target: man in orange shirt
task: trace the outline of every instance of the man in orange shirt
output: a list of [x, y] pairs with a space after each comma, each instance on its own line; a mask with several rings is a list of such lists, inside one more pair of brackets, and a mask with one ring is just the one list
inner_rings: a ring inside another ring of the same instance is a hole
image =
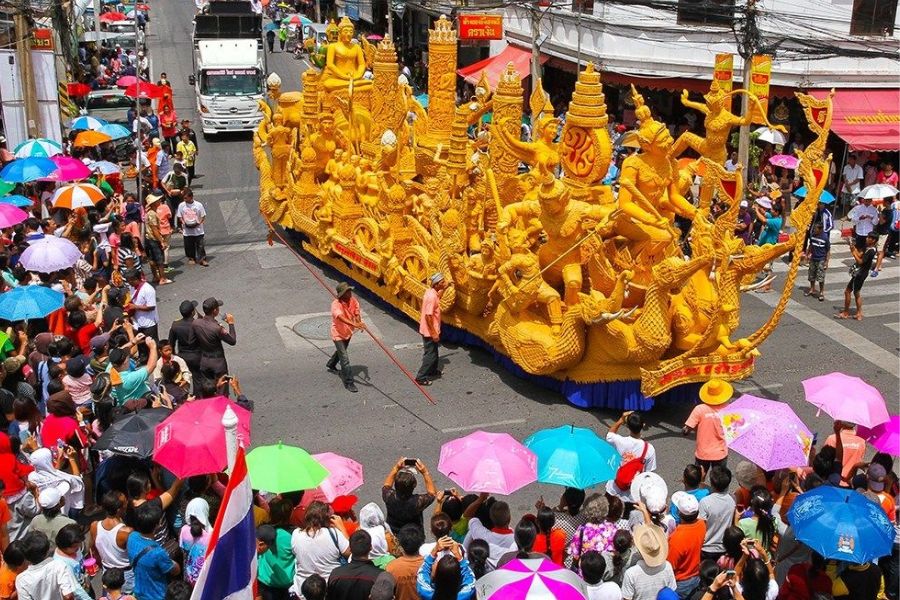
[[698, 405], [693, 409], [685, 423], [682, 432], [684, 436], [696, 430], [695, 464], [708, 473], [712, 467], [718, 465], [725, 466], [727, 462], [728, 450], [719, 411], [731, 398], [733, 394], [733, 388], [728, 382], [718, 379], [711, 379], [700, 388], [699, 396], [703, 403]]
[[680, 523], [669, 538], [669, 548], [667, 560], [672, 566], [676, 582], [676, 590], [680, 598], [687, 598], [700, 583], [699, 573], [701, 552], [706, 533], [706, 521], [698, 520], [699, 510], [699, 503], [695, 496], [683, 491], [679, 491], [672, 495], [672, 500], [679, 513]]
[[[864, 461], [866, 450], [866, 441], [855, 433], [855, 425], [846, 422], [836, 421], [835, 425], [841, 427], [841, 438], [843, 447], [842, 470], [842, 476], [841, 487], [849, 487], [849, 481], [855, 465]], [[824, 446], [836, 447], [836, 437], [833, 433], [826, 440]]]
[[416, 587], [416, 578], [424, 559], [419, 553], [419, 549], [424, 542], [424, 532], [414, 524], [407, 524], [395, 533], [398, 542], [403, 552], [401, 556], [390, 562], [385, 567], [385, 571], [395, 578], [396, 583], [394, 596], [396, 600], [420, 600]]
[[422, 303], [419, 332], [423, 340], [423, 354], [422, 363], [415, 379], [418, 384], [424, 386], [431, 385], [431, 378], [440, 377], [442, 372], [438, 369], [439, 360], [438, 353], [438, 346], [440, 338], [441, 316], [440, 301], [446, 287], [447, 283], [442, 273], [436, 272], [430, 278], [431, 287], [424, 294]]
[[871, 463], [868, 468], [867, 473], [867, 486], [868, 490], [878, 497], [879, 502], [892, 524], [896, 519], [896, 503], [890, 494], [885, 491], [887, 472], [883, 465], [875, 463]]
[[360, 316], [360, 306], [356, 298], [352, 294], [353, 287], [343, 281], [336, 286], [336, 296], [331, 305], [331, 313], [332, 319], [331, 334], [336, 350], [327, 363], [326, 368], [333, 373], [340, 362], [340, 374], [345, 387], [349, 391], [354, 393], [359, 392], [354, 383], [347, 349], [354, 330], [365, 328]]

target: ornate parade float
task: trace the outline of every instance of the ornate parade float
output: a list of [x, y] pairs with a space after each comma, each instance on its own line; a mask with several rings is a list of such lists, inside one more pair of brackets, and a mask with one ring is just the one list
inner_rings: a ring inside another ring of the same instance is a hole
[[[640, 149], [622, 164], [617, 196], [603, 181], [613, 156], [601, 76], [590, 64], [579, 75], [562, 130], [539, 83], [529, 101], [534, 133], [530, 141], [519, 140], [525, 93], [519, 75], [510, 64], [494, 90], [483, 76], [472, 97], [455, 105], [457, 36], [450, 21], [441, 17], [429, 33], [429, 109], [421, 107], [400, 70], [392, 41], [356, 43], [352, 24], [347, 18], [334, 28], [319, 69], [303, 72], [301, 92], [284, 92], [275, 73], [268, 80], [271, 104], [254, 140], [254, 158], [260, 173], [260, 209], [268, 223], [297, 233], [304, 250], [414, 319], [430, 275], [439, 270], [451, 283], [441, 302], [450, 340], [486, 346], [509, 368], [558, 390], [578, 405], [647, 409], [655, 398], [690, 398], [696, 383], [715, 377], [733, 381], [751, 375], [759, 348], [776, 326], [788, 303], [801, 256], [794, 251], [781, 296], [768, 321], [737, 339], [742, 295], [767, 263], [801, 245], [828, 176], [825, 144], [831, 121], [831, 100], [797, 94], [816, 139], [800, 155], [799, 173], [810, 191], [791, 216], [794, 233], [777, 245], [747, 246], [734, 233], [743, 187], [741, 172], [724, 170], [728, 132], [741, 120], [729, 112], [732, 96], [713, 84], [703, 104], [689, 104], [705, 114], [706, 138], [687, 133], [676, 141], [632, 87]], [[692, 221], [687, 258], [674, 223], [675, 215]], [[714, 199], [728, 206], [715, 220], [709, 210]], [[685, 198], [700, 173], [699, 195], [693, 203]], [[700, 158], [677, 160], [690, 147]], [[490, 126], [481, 118], [491, 112]]]

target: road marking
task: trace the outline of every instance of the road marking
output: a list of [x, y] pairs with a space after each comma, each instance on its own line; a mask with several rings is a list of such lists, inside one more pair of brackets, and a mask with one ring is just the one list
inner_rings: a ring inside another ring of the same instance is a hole
[[890, 302], [874, 303], [868, 303], [866, 295], [863, 295], [863, 311], [864, 317], [874, 317], [890, 315], [897, 315], [900, 311], [900, 304], [895, 300]]
[[[213, 249], [215, 253], [230, 253], [251, 251], [264, 250], [272, 247], [266, 242], [246, 242], [244, 243], [226, 243], [222, 245], [211, 244], [207, 243], [206, 246], [207, 250]], [[275, 248], [282, 247], [278, 244], [275, 244]]]
[[242, 186], [238, 187], [218, 188], [192, 188], [195, 197], [200, 196], [227, 195], [238, 193], [248, 194], [249, 193], [258, 193], [258, 187], [254, 186]]
[[227, 232], [232, 236], [241, 236], [255, 231], [259, 226], [258, 219], [251, 215], [250, 211], [246, 203], [242, 200], [220, 200], [218, 204], [224, 219]]
[[422, 349], [423, 345], [422, 341], [417, 343], [409, 343], [397, 344], [392, 347], [396, 350], [411, 349]]
[[887, 327], [899, 333], [900, 333], [900, 322], [892, 322], [894, 323], [890, 323], [886, 324]]
[[442, 433], [453, 433], [478, 429], [482, 429], [508, 425], [521, 424], [527, 422], [527, 419], [512, 419], [510, 420], [506, 420], [494, 422], [482, 423], [466, 426], [440, 429]]
[[[864, 303], [871, 298], [879, 298], [887, 296], [896, 298], [898, 295], [898, 289], [888, 289], [884, 287], [875, 287], [871, 285], [872, 281], [867, 281], [862, 290], [862, 295]], [[825, 293], [826, 300], [833, 302], [844, 300], [844, 288], [840, 290], [836, 290]]]
[[742, 385], [735, 386], [736, 391], [746, 395], [747, 390], [768, 391], [777, 389], [783, 387], [784, 383], [757, 383], [744, 381]]
[[[897, 355], [882, 348], [856, 332], [840, 324], [838, 320], [815, 311], [791, 299], [788, 304], [787, 313], [820, 333], [829, 337], [834, 341], [864, 359], [884, 370], [886, 365], [896, 364]], [[778, 298], [775, 294], [769, 295], [762, 294], [755, 296], [762, 302], [772, 307], [778, 303]], [[900, 379], [900, 374], [895, 372], [894, 376]], [[864, 315], [866, 309], [864, 304]]]

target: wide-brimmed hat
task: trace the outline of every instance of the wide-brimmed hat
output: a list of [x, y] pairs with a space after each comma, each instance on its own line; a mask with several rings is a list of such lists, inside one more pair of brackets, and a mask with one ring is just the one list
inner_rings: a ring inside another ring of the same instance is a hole
[[630, 492], [634, 502], [643, 502], [650, 513], [660, 513], [666, 510], [668, 492], [667, 485], [663, 478], [657, 474], [652, 472], [643, 472], [636, 475], [633, 480], [631, 485]]
[[721, 405], [730, 400], [733, 395], [733, 387], [729, 382], [719, 379], [711, 379], [702, 386], [699, 392], [699, 397], [705, 404], [713, 406]]
[[355, 290], [353, 286], [346, 282], [340, 282], [336, 287], [336, 296], [339, 298], [349, 291]]
[[634, 544], [646, 564], [650, 567], [658, 567], [665, 563], [668, 553], [668, 547], [666, 534], [662, 529], [655, 525], [649, 524], [641, 524], [635, 527], [633, 536]]
[[157, 202], [161, 201], [164, 198], [160, 195], [152, 194], [148, 194], [145, 201], [145, 205], [148, 207]]

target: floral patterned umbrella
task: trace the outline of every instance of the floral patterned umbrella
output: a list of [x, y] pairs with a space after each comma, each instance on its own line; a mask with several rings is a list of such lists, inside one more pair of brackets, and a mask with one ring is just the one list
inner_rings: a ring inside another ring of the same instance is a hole
[[808, 457], [812, 442], [812, 434], [788, 404], [749, 395], [744, 395], [720, 411], [720, 415], [728, 446], [764, 470], [768, 471], [804, 465], [808, 463]]

